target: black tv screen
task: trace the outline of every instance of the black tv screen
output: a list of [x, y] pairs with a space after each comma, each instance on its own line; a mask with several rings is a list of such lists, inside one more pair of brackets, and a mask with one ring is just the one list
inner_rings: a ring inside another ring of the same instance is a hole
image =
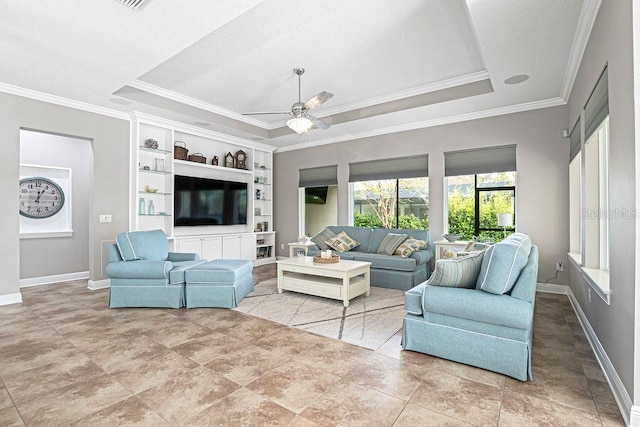
[[309, 187], [305, 188], [305, 203], [310, 204], [325, 204], [326, 202], [328, 189], [327, 185], [323, 187]]
[[220, 180], [186, 176], [175, 175], [174, 198], [174, 226], [226, 225], [247, 225], [247, 183]]

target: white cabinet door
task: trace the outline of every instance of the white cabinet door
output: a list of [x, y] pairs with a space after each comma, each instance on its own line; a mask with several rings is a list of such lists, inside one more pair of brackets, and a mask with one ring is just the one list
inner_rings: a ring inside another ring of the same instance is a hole
[[241, 245], [240, 236], [236, 235], [237, 236], [223, 236], [223, 252], [222, 259], [241, 259]]
[[202, 258], [202, 251], [201, 238], [178, 238], [177, 241], [177, 252], [196, 253]]
[[211, 261], [211, 260], [223, 258], [223, 245], [221, 237], [208, 237], [202, 239], [202, 251], [201, 258]]
[[241, 259], [250, 260], [256, 260], [256, 238], [254, 234], [248, 234], [240, 236], [241, 244]]

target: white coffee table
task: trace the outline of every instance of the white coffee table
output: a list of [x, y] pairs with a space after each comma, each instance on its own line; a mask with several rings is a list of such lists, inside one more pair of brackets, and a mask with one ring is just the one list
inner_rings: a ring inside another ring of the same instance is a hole
[[370, 262], [366, 262], [342, 260], [337, 263], [329, 264], [313, 263], [313, 257], [295, 257], [277, 261], [278, 281], [278, 293], [287, 290], [334, 299], [342, 300], [345, 307], [348, 307], [350, 299], [354, 298], [362, 294], [370, 295]]

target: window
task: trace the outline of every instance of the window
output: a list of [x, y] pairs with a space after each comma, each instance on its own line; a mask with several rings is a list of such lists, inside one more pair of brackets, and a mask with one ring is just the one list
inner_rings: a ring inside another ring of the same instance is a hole
[[516, 164], [516, 146], [508, 146], [490, 147], [445, 153], [445, 171], [447, 218], [448, 233], [461, 235], [463, 240], [469, 240], [477, 236], [486, 241], [499, 241], [515, 230]]
[[374, 228], [395, 228], [428, 229], [428, 177], [418, 178], [362, 181], [354, 182], [352, 186], [353, 212], [353, 225]]
[[338, 200], [337, 173], [337, 165], [333, 165], [299, 170], [299, 235], [314, 235], [321, 231], [326, 225], [336, 225], [338, 220], [337, 207]]
[[428, 229], [428, 221], [429, 202], [428, 193], [428, 157], [425, 155], [354, 163], [349, 164], [350, 195], [353, 225], [375, 228], [401, 228]]
[[[496, 173], [469, 175], [463, 175], [447, 177], [447, 211], [448, 233], [461, 235], [463, 240], [471, 240], [474, 236], [486, 241], [499, 241], [514, 231], [515, 209], [515, 172], [500, 172]], [[507, 224], [501, 225], [499, 220], [503, 214]]]
[[588, 99], [583, 111], [584, 133], [584, 140], [582, 144], [580, 121], [574, 126], [570, 136], [569, 188], [570, 192], [570, 248], [569, 257], [581, 270], [586, 281], [607, 304], [609, 304], [610, 289], [609, 284], [609, 223], [611, 215], [619, 213], [609, 210], [609, 134], [608, 85], [608, 72], [606, 66]]

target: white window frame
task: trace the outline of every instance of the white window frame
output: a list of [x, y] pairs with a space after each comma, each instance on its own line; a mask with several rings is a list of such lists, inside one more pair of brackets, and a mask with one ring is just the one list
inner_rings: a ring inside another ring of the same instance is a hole
[[[607, 116], [592, 135], [585, 142], [582, 159], [582, 183], [581, 193], [582, 197], [581, 224], [582, 254], [579, 264], [572, 260], [580, 267], [583, 277], [588, 284], [603, 301], [609, 305], [611, 293], [609, 275], [609, 227], [611, 212], [609, 208], [609, 139], [610, 135], [609, 122], [609, 116]], [[589, 158], [587, 158], [589, 151], [586, 145], [598, 143], [597, 151], [598, 155], [597, 163], [598, 177], [587, 178]], [[593, 233], [589, 235], [591, 227], [584, 222], [590, 219], [598, 221], [597, 237]], [[587, 205], [590, 195], [592, 199], [597, 198], [597, 207]], [[593, 182], [598, 183], [595, 189]], [[593, 192], [597, 192], [597, 196], [594, 196]], [[597, 240], [597, 244], [592, 243]]]

